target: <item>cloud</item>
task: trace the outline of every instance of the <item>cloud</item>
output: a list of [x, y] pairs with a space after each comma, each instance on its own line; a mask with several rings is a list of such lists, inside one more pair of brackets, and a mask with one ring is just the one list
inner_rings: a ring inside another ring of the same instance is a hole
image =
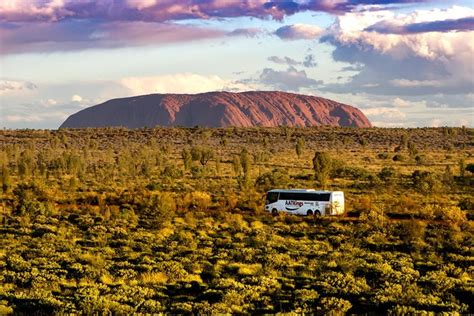
[[48, 108], [53, 107], [57, 105], [58, 105], [58, 101], [54, 99], [50, 99], [52, 98], [45, 100], [41, 100], [40, 103], [43, 107]]
[[430, 96], [430, 101], [426, 103], [428, 108], [442, 108], [465, 109], [474, 109], [473, 104], [474, 106], [474, 93], [469, 93], [465, 94], [436, 94]]
[[42, 122], [46, 120], [55, 119], [65, 120], [68, 116], [68, 114], [64, 112], [60, 111], [51, 111], [47, 113], [34, 114], [14, 115], [6, 115], [5, 118], [5, 122], [8, 123], [35, 123]]
[[76, 1], [72, 0], [32, 0], [28, 1], [18, 0], [10, 0], [0, 5], [0, 20], [7, 22], [36, 22], [41, 21], [54, 22], [72, 19], [78, 20], [85, 19], [116, 21], [134, 21], [163, 22], [179, 20], [196, 19], [223, 18], [243, 16], [249, 16], [261, 18], [268, 17], [281, 18], [289, 12], [277, 6], [264, 6], [265, 1], [226, 1], [200, 1], [186, 0], [177, 2], [173, 0], [124, 0], [120, 1], [108, 0], [97, 1], [93, 0]]
[[463, 31], [474, 31], [474, 17], [465, 17], [465, 18], [423, 22], [418, 23], [406, 24], [404, 25], [399, 23], [383, 21], [377, 23], [365, 29], [365, 31], [386, 34], [411, 34], [431, 32], [440, 32]]
[[0, 79], [0, 95], [17, 91], [32, 90], [38, 89], [37, 88], [37, 87], [34, 83], [27, 81], [20, 80]]
[[0, 31], [0, 53], [5, 54], [33, 52], [64, 51], [86, 49], [109, 48], [150, 45], [160, 45], [177, 42], [190, 41], [220, 37], [226, 35], [223, 31], [189, 25], [166, 23], [126, 22], [117, 22], [103, 23], [92, 21], [66, 21], [58, 23], [29, 23], [21, 24], [17, 28]]
[[41, 121], [41, 118], [39, 116], [35, 115], [6, 115], [5, 118], [5, 122], [13, 123], [24, 122], [37, 122]]
[[409, 87], [440, 87], [444, 84], [441, 81], [437, 80], [418, 80], [398, 79], [394, 79], [389, 82], [394, 86], [399, 87], [411, 88]]
[[[30, 90], [20, 90], [16, 93], [8, 93], [0, 96], [0, 127], [15, 128], [57, 128], [67, 116], [93, 104], [99, 104], [109, 99], [119, 97], [126, 96], [124, 87], [113, 81], [91, 80], [89, 81], [75, 81], [56, 83], [46, 82], [37, 82], [37, 88]], [[80, 91], [81, 102], [76, 102], [72, 101], [72, 97]]]
[[268, 68], [263, 69], [259, 77], [259, 82], [274, 89], [288, 91], [298, 91], [303, 88], [314, 88], [324, 83], [322, 81], [309, 78], [304, 70], [298, 71], [295, 67], [290, 66], [286, 71], [279, 71]]
[[215, 75], [210, 75], [206, 76], [192, 73], [180, 73], [178, 74], [144, 77], [129, 77], [121, 79], [120, 83], [129, 90], [131, 95], [140, 95], [156, 93], [198, 93], [212, 91], [219, 91], [223, 90], [232, 91], [239, 91], [250, 90], [248, 85], [230, 80], [227, 80]]
[[307, 68], [312, 68], [317, 66], [317, 64], [315, 61], [315, 56], [311, 54], [307, 55], [306, 55], [303, 61], [298, 61], [292, 58], [285, 56], [284, 57], [272, 56], [268, 57], [267, 60], [277, 64], [281, 64], [291, 66], [303, 66]]
[[79, 95], [76, 94], [72, 96], [71, 99], [72, 102], [79, 102], [83, 101], [83, 98]]
[[406, 118], [406, 114], [398, 109], [397, 108], [379, 107], [378, 108], [374, 108], [362, 109], [365, 115], [376, 120], [379, 119], [387, 119], [391, 120], [394, 119], [398, 120]]
[[[319, 11], [340, 14], [353, 11], [368, 10], [400, 1], [354, 0], [317, 0], [295, 1], [287, 0], [279, 1], [257, 0], [211, 0], [207, 1], [185, 0], [179, 1], [169, 0], [9, 0], [0, 1], [0, 54], [34, 52], [65, 51], [98, 48], [110, 48], [134, 46], [153, 45], [220, 37], [225, 35], [254, 37], [266, 32], [255, 28], [241, 28], [231, 31], [226, 31], [198, 26], [197, 20], [218, 20], [243, 17], [281, 20], [285, 17], [300, 12], [311, 11], [315, 12]], [[318, 38], [323, 31], [317, 25], [295, 24], [281, 27], [273, 33], [285, 40], [308, 39]]]
[[393, 105], [398, 108], [407, 108], [422, 107], [426, 107], [427, 102], [423, 100], [418, 102], [406, 100], [398, 97], [393, 100]]
[[264, 33], [264, 32], [262, 29], [258, 28], [239, 28], [225, 34], [228, 36], [237, 36], [252, 37], [256, 37]]
[[209, 0], [205, 1], [185, 0], [178, 1], [174, 0], [84, 0], [80, 1], [74, 0], [5, 0], [0, 3], [0, 22], [55, 22], [67, 20], [81, 20], [88, 19], [95, 20], [164, 22], [180, 20], [242, 17], [271, 18], [281, 20], [286, 16], [305, 11], [319, 11], [339, 14], [356, 10], [369, 9], [374, 6], [415, 2], [423, 2], [423, 0], [323, 0], [292, 1], [288, 0], [269, 1], [265, 0]]
[[363, 93], [349, 93], [339, 94], [324, 92], [318, 92], [318, 95], [330, 99], [355, 106], [360, 109], [367, 115], [374, 126], [387, 127], [417, 127], [430, 126], [432, 119], [441, 118], [444, 126], [473, 126], [474, 122], [474, 109], [471, 104], [474, 104], [474, 94], [460, 95], [445, 95], [441, 94], [425, 96], [418, 96], [396, 97]]
[[349, 92], [365, 92], [375, 94], [398, 95], [423, 95], [439, 93], [450, 94], [465, 94], [474, 90], [474, 64], [471, 59], [474, 54], [474, 31], [444, 32], [433, 32], [406, 34], [385, 34], [366, 30], [380, 22], [402, 25], [411, 25], [415, 23], [426, 23], [434, 21], [462, 19], [467, 16], [474, 16], [474, 9], [455, 6], [447, 9], [418, 10], [407, 14], [396, 14], [391, 11], [383, 10], [374, 12], [370, 11], [348, 13], [338, 17], [321, 41], [333, 45], [335, 49], [332, 54], [334, 60], [348, 63], [357, 68], [350, 69], [359, 72], [349, 78], [348, 82], [328, 85], [324, 88], [330, 91], [342, 93]]
[[323, 29], [318, 26], [314, 25], [302, 24], [294, 24], [292, 25], [288, 25], [278, 28], [274, 33], [275, 35], [284, 40], [309, 40], [316, 39], [323, 33]]
[[312, 68], [317, 66], [317, 63], [315, 61], [315, 56], [311, 54], [307, 55], [306, 54], [304, 61], [302, 63], [304, 67], [308, 68]]
[[296, 66], [301, 64], [301, 63], [291, 58], [286, 56], [282, 58], [282, 57], [275, 56], [271, 56], [266, 59], [274, 63], [279, 64], [283, 64], [291, 66]]

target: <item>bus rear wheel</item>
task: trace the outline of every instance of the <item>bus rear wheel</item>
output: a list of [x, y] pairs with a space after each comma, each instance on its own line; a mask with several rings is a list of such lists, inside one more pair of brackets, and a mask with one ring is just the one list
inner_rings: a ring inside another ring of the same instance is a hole
[[276, 209], [272, 209], [271, 213], [273, 213], [271, 214], [275, 216], [278, 215], [278, 210]]
[[312, 210], [308, 210], [307, 212], [307, 216], [312, 216], [313, 215], [313, 211]]
[[319, 210], [317, 210], [316, 212], [315, 210], [314, 216], [317, 217], [321, 216], [321, 214]]

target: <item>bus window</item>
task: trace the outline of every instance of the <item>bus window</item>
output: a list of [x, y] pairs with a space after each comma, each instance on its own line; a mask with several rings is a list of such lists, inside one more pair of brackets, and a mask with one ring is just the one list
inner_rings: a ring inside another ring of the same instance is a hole
[[312, 193], [311, 195], [310, 193], [308, 199], [312, 201], [326, 202], [330, 201], [330, 193]]
[[268, 194], [267, 192], [266, 203], [269, 204], [279, 201], [278, 200], [278, 194], [280, 193], [276, 192], [269, 192]]
[[321, 194], [320, 195], [320, 201], [330, 201], [330, 193], [323, 193]]

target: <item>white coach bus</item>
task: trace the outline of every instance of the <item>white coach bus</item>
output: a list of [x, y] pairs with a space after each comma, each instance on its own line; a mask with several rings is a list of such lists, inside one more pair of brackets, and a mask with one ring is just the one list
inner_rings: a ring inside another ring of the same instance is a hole
[[318, 191], [311, 189], [305, 190], [297, 189], [285, 190], [275, 189], [267, 192], [265, 204], [265, 210], [273, 214], [277, 214], [280, 212], [285, 212], [290, 214], [307, 215], [313, 215], [317, 216], [324, 215], [338, 215], [344, 213], [344, 193], [341, 191]]

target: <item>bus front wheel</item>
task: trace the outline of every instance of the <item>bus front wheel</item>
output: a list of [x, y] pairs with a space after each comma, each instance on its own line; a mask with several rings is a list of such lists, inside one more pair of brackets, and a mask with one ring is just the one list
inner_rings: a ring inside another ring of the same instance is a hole
[[307, 216], [312, 216], [313, 215], [313, 211], [312, 210], [308, 210], [307, 212]]
[[315, 211], [314, 215], [317, 217], [321, 216], [321, 214], [319, 210], [318, 210], [316, 211]]

